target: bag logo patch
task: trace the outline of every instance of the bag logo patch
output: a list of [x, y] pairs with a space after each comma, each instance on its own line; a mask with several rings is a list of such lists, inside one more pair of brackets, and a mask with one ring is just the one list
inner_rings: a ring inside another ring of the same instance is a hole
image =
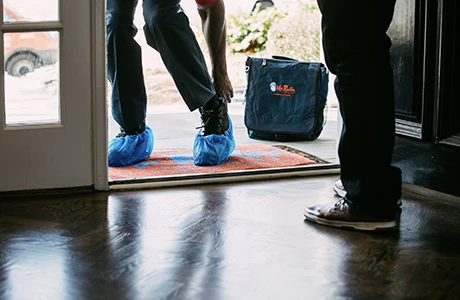
[[295, 88], [291, 86], [287, 85], [278, 84], [274, 82], [273, 81], [270, 85], [270, 90], [274, 93], [272, 94], [276, 96], [289, 97], [295, 94], [296, 92]]

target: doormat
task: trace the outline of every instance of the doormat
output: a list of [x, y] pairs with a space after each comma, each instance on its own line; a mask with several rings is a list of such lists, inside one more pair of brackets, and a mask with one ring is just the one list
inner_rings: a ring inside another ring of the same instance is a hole
[[216, 166], [195, 166], [193, 162], [192, 149], [184, 149], [153, 151], [149, 158], [135, 165], [126, 167], [109, 167], [108, 173], [110, 180], [145, 179], [143, 178], [198, 174], [222, 173], [232, 171], [250, 170], [276, 168], [299, 166], [317, 164], [327, 164], [329, 162], [305, 152], [283, 145], [246, 144], [244, 145], [238, 145], [226, 163]]

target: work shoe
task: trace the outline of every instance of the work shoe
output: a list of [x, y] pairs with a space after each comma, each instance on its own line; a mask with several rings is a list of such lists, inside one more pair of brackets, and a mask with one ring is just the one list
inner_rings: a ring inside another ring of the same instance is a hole
[[146, 126], [143, 132], [136, 134], [128, 134], [123, 131], [110, 141], [108, 147], [108, 163], [109, 167], [125, 167], [133, 165], [148, 158], [153, 150], [154, 144], [154, 138], [152, 130], [150, 127]]
[[[342, 198], [346, 196], [347, 193], [345, 189], [341, 180], [338, 180], [334, 183], [333, 188], [333, 189], [338, 196]], [[402, 201], [400, 197], [397, 202], [397, 206], [401, 206], [402, 205]]]
[[304, 213], [306, 220], [322, 225], [334, 227], [343, 227], [366, 231], [383, 230], [388, 230], [393, 229], [397, 226], [396, 217], [392, 219], [385, 219], [372, 216], [357, 209], [343, 199], [341, 199], [334, 204], [324, 204], [316, 205], [305, 208]]
[[201, 115], [202, 125], [196, 129], [201, 128], [200, 134], [203, 136], [214, 134], [220, 135], [227, 131], [229, 127], [228, 113], [227, 102], [224, 98], [216, 96], [206, 103], [203, 107], [199, 109]]
[[217, 135], [215, 134], [211, 134], [206, 136], [202, 136], [200, 132], [196, 134], [193, 146], [193, 152], [194, 164], [197, 166], [208, 166], [219, 165], [225, 163], [234, 150], [236, 145], [233, 133], [233, 128], [231, 119], [228, 117], [229, 128], [222, 134]]

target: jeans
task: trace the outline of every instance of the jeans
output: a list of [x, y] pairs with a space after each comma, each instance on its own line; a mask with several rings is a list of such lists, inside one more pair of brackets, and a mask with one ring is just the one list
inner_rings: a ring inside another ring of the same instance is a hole
[[[165, 65], [172, 77], [181, 95], [191, 112], [202, 106], [216, 94], [215, 90], [202, 53], [194, 34], [189, 25], [189, 20], [180, 6], [180, 0], [143, 0], [144, 20], [144, 31], [147, 44], [159, 52]], [[107, 50], [108, 78], [112, 87], [111, 101], [113, 118], [125, 132], [139, 131], [139, 126], [145, 126], [147, 98], [143, 75], [141, 48], [134, 39], [138, 31], [133, 22], [138, 0], [107, 0]]]
[[396, 0], [318, 0], [322, 16], [323, 45], [327, 67], [336, 76], [335, 89], [340, 105], [340, 110], [343, 120], [343, 128], [340, 139], [338, 152], [341, 166], [341, 179], [347, 192], [346, 200], [357, 206], [362, 210], [383, 217], [392, 217], [395, 212], [396, 203], [401, 195], [401, 170], [391, 165], [395, 138], [395, 116], [393, 74], [390, 62], [390, 53], [391, 41], [386, 32], [392, 20]]

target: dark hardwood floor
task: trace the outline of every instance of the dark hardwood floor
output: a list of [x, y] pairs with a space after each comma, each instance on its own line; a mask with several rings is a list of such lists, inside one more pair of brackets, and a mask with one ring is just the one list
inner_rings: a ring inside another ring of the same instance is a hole
[[0, 203], [0, 299], [264, 299], [460, 299], [460, 199], [405, 184], [400, 227], [398, 231], [369, 233], [331, 228], [304, 222], [303, 209], [308, 204], [336, 200], [331, 187], [337, 175], [294, 179], [149, 190], [105, 193], [84, 193], [68, 195], [3, 198]]

